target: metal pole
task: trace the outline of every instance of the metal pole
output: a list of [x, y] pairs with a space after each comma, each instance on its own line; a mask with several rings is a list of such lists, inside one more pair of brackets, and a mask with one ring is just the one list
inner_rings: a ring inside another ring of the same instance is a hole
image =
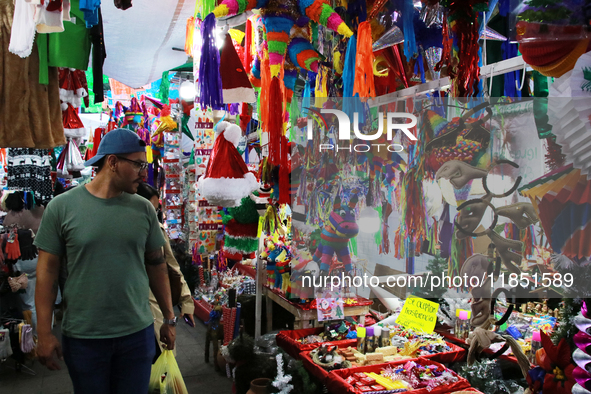
[[264, 277], [264, 272], [265, 268], [262, 259], [259, 257], [261, 249], [264, 244], [262, 240], [264, 240], [264, 237], [261, 233], [261, 237], [259, 239], [259, 252], [257, 253], [256, 274], [256, 285], [255, 308], [255, 342], [261, 335], [261, 327], [262, 305], [262, 289]]

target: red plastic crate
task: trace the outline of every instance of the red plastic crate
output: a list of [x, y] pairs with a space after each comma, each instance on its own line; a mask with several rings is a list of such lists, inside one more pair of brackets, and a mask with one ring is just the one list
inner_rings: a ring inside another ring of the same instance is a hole
[[337, 341], [308, 344], [303, 344], [297, 341], [297, 340], [310, 335], [319, 335], [324, 331], [324, 327], [317, 327], [306, 329], [281, 331], [277, 334], [276, 339], [277, 345], [287, 352], [288, 354], [296, 359], [300, 359], [300, 353], [306, 351], [310, 351], [324, 344], [331, 344], [340, 347], [356, 346], [356, 339], [352, 339]]
[[[434, 361], [441, 364], [459, 361], [465, 358], [466, 352], [463, 348], [447, 342], [446, 343], [452, 350], [448, 352], [436, 353], [430, 355], [422, 356], [420, 357], [422, 358]], [[300, 353], [300, 358], [306, 369], [323, 383], [328, 376], [329, 372], [314, 362], [310, 354], [311, 351], [304, 351]], [[337, 345], [340, 348], [345, 348], [349, 346], [353, 347], [357, 344], [349, 345], [348, 344], [343, 346]], [[380, 364], [374, 364], [377, 366], [387, 364], [391, 362], [385, 362]], [[411, 360], [409, 358], [405, 361]]]
[[204, 322], [208, 322], [210, 313], [212, 310], [212, 308], [210, 304], [203, 300], [195, 300], [194, 298], [194, 302], [195, 308], [194, 315]]
[[[404, 364], [410, 360], [399, 361], [376, 365], [337, 370], [330, 372], [324, 383], [330, 393], [335, 394], [363, 394], [361, 391], [347, 383], [345, 379], [353, 374], [361, 372], [373, 372], [379, 374], [382, 369], [387, 366], [398, 366]], [[405, 392], [405, 394], [445, 394], [452, 393], [465, 389], [470, 388], [469, 382], [465, 379], [451, 371], [455, 375], [458, 377], [458, 381], [450, 385], [436, 387], [431, 392], [424, 388]], [[422, 365], [436, 365], [443, 368], [443, 365], [432, 360], [421, 358], [412, 360]]]

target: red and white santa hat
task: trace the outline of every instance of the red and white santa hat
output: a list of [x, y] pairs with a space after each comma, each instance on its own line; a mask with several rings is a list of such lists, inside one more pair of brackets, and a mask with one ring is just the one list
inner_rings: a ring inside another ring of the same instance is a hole
[[234, 103], [252, 103], [256, 102], [255, 92], [239, 57], [234, 47], [230, 34], [226, 34], [225, 41], [220, 58], [220, 72], [222, 81], [223, 103], [227, 104]]
[[210, 204], [225, 207], [239, 206], [242, 198], [249, 196], [251, 192], [259, 187], [258, 181], [253, 173], [249, 171], [242, 157], [236, 148], [242, 135], [240, 126], [223, 121], [216, 126], [217, 134], [204, 176], [199, 179], [198, 186], [201, 194]]
[[67, 109], [62, 112], [63, 123], [64, 133], [66, 137], [73, 138], [80, 138], [86, 136], [86, 131], [85, 127], [80, 118], [76, 109], [69, 103], [67, 103]]
[[62, 111], [66, 111], [67, 103], [70, 103], [75, 109], [81, 107], [84, 97], [88, 96], [87, 87], [87, 83], [85, 74], [83, 71], [70, 68], [59, 68], [59, 85], [60, 99], [62, 102]]

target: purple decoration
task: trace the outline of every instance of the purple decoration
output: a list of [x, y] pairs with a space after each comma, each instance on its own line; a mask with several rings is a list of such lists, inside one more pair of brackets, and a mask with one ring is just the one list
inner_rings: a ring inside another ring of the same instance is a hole
[[232, 104], [228, 104], [228, 108], [230, 115], [239, 115], [240, 111], [239, 110], [239, 103], [230, 103]]
[[198, 85], [200, 94], [199, 101], [202, 107], [210, 107], [213, 109], [224, 109], [221, 76], [219, 71], [220, 63], [220, 55], [219, 50], [216, 45], [215, 33], [216, 29], [216, 22], [214, 14], [210, 13], [204, 20], [202, 26], [202, 53], [200, 61]]
[[146, 180], [146, 183], [151, 184], [149, 185], [155, 186], [154, 183], [154, 164], [152, 163], [151, 162], [148, 166], [148, 176]]

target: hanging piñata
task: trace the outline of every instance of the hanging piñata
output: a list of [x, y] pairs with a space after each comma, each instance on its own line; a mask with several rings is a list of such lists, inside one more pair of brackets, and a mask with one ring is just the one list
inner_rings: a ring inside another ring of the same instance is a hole
[[346, 37], [351, 37], [353, 33], [333, 8], [321, 0], [262, 0], [247, 2], [243, 0], [225, 0], [216, 7], [213, 13], [217, 18], [237, 15], [256, 8], [261, 10], [262, 21], [266, 29], [271, 76], [279, 76], [289, 41], [290, 32], [295, 23], [300, 17], [305, 16], [318, 23]]

